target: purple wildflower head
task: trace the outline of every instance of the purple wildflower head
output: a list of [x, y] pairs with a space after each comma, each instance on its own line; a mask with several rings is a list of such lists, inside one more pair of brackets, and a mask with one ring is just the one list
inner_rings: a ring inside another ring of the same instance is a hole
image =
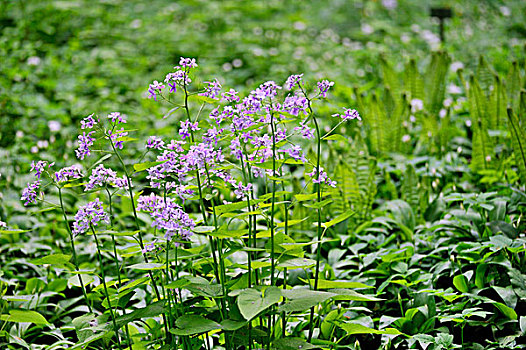
[[83, 134], [78, 136], [78, 146], [79, 146], [77, 150], [75, 150], [76, 156], [81, 160], [83, 160], [85, 156], [89, 156], [91, 153], [90, 147], [93, 145], [95, 139], [92, 136], [90, 136], [96, 132], [92, 131], [87, 133], [83, 131]]
[[312, 176], [312, 182], [315, 183], [321, 184], [323, 183], [328, 185], [331, 187], [336, 187], [336, 181], [332, 181], [328, 176], [324, 169], [320, 167], [320, 172], [318, 177], [317, 174], [317, 168], [315, 167], [311, 173], [307, 173], [311, 178]]
[[148, 98], [154, 98], [155, 102], [156, 100], [157, 94], [161, 93], [165, 86], [161, 83], [159, 83], [156, 79], [153, 83], [149, 85], [148, 91], [149, 95]]
[[112, 131], [108, 131], [108, 137], [117, 149], [123, 149], [123, 145], [124, 141], [125, 140], [121, 139], [128, 135], [128, 132], [125, 132], [123, 127], [119, 130]]
[[97, 121], [93, 118], [94, 114], [91, 114], [83, 119], [82, 121], [81, 119], [81, 129], [90, 129], [94, 127], [97, 123]]
[[192, 234], [191, 229], [196, 226], [194, 222], [190, 217], [181, 207], [170, 198], [165, 198], [152, 194], [148, 196], [140, 196], [138, 199], [138, 210], [149, 212], [149, 213], [153, 220], [152, 227], [154, 227], [165, 232], [165, 238], [170, 241], [175, 236], [183, 240], [188, 240]]
[[181, 57], [179, 63], [180, 66], [184, 68], [195, 68], [198, 66], [195, 58], [187, 58]]
[[303, 138], [308, 139], [312, 139], [314, 136], [314, 129], [310, 128], [303, 122], [301, 122], [299, 127], [295, 127], [294, 130], [296, 131], [300, 131], [301, 134]]
[[30, 204], [36, 204], [37, 194], [37, 189], [38, 191], [40, 185], [40, 181], [38, 180], [32, 183], [28, 183], [27, 186], [22, 192], [21, 200], [25, 200], [24, 206], [26, 206]]
[[201, 96], [210, 97], [208, 98], [215, 99], [219, 95], [222, 87], [218, 80], [216, 78], [215, 81], [205, 82], [207, 85], [204, 92], [199, 94]]
[[55, 179], [57, 183], [70, 181], [70, 180], [82, 178], [84, 176], [83, 175], [79, 166], [78, 166], [72, 165], [74, 166], [66, 167], [61, 169], [57, 172], [55, 172]]
[[75, 221], [73, 225], [73, 233], [76, 235], [84, 233], [91, 227], [96, 227], [101, 221], [109, 225], [109, 217], [104, 211], [102, 204], [98, 198], [93, 201], [89, 202], [85, 205], [80, 207], [78, 211], [75, 216]]
[[89, 180], [85, 187], [85, 190], [91, 190], [98, 186], [104, 186], [113, 182], [116, 176], [116, 172], [109, 168], [105, 168], [103, 164], [99, 164], [94, 170], [93, 168], [91, 175], [89, 176]]
[[147, 141], [146, 148], [149, 149], [155, 149], [159, 150], [164, 146], [164, 142], [160, 137], [154, 136], [150, 136]]
[[292, 90], [295, 86], [301, 82], [303, 75], [304, 74], [300, 74], [298, 75], [292, 75], [288, 77], [285, 84], [285, 88], [288, 90]]
[[327, 97], [327, 93], [331, 86], [332, 87], [334, 84], [335, 83], [327, 80], [323, 80], [319, 82], [317, 82], [317, 85], [319, 89], [319, 93], [322, 97], [326, 98]]
[[40, 179], [42, 173], [45, 169], [46, 167], [49, 168], [54, 165], [54, 163], [50, 163], [47, 161], [43, 161], [41, 160], [36, 162], [32, 161], [31, 166], [31, 172], [35, 171], [35, 177], [38, 179]]
[[181, 127], [179, 131], [179, 133], [182, 137], [184, 139], [187, 137], [189, 137], [191, 133], [190, 131], [195, 131], [200, 130], [198, 126], [198, 122], [192, 123], [190, 121], [186, 120], [187, 121], [181, 121]]
[[237, 96], [238, 92], [233, 89], [230, 89], [230, 90], [221, 94], [222, 98], [221, 97], [221, 102], [239, 102], [240, 98]]
[[111, 121], [112, 123], [116, 123], [117, 122], [118, 124], [123, 123], [127, 123], [126, 119], [126, 116], [118, 112], [113, 112], [108, 115], [107, 118], [112, 120]]
[[358, 112], [354, 109], [350, 109], [344, 108], [345, 112], [343, 115], [339, 114], [334, 114], [331, 116], [336, 117], [340, 117], [344, 120], [350, 120], [354, 119], [361, 120], [361, 118]]

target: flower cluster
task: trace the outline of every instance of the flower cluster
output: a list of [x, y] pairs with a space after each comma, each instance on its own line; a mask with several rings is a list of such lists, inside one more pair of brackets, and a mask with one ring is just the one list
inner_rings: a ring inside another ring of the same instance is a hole
[[73, 225], [73, 233], [76, 235], [84, 233], [91, 227], [96, 227], [101, 222], [108, 224], [110, 223], [108, 215], [104, 211], [103, 205], [98, 198], [93, 201], [89, 202], [85, 205], [80, 207], [78, 211], [75, 216], [75, 221]]
[[92, 136], [95, 132], [96, 131], [92, 131], [87, 133], [83, 131], [83, 134], [78, 136], [78, 148], [75, 152], [77, 157], [81, 160], [82, 160], [87, 156], [91, 155], [91, 151], [90, 147], [93, 146], [95, 140]]
[[38, 191], [40, 185], [40, 181], [38, 180], [32, 183], [28, 183], [26, 188], [23, 189], [21, 199], [25, 201], [24, 206], [26, 206], [30, 204], [36, 204], [37, 193], [37, 189]]
[[112, 112], [114, 113], [110, 113], [107, 117], [107, 118], [112, 120], [110, 121], [113, 123], [121, 124], [122, 123], [127, 123], [126, 119], [126, 116], [118, 112]]
[[303, 74], [298, 74], [300, 75], [292, 75], [288, 77], [285, 84], [285, 88], [288, 90], [291, 90], [302, 81]]
[[127, 178], [123, 176], [124, 177], [118, 178], [116, 172], [109, 168], [105, 168], [104, 165], [100, 164], [94, 169], [93, 169], [88, 182], [85, 186], [85, 191], [91, 190], [97, 187], [104, 187], [108, 185], [114, 187], [124, 189], [128, 189], [129, 185]]
[[83, 177], [80, 167], [73, 165], [75, 166], [66, 167], [61, 169], [57, 172], [55, 172], [55, 179], [57, 183], [70, 181], [71, 180], [78, 179]]
[[92, 129], [97, 123], [97, 121], [93, 118], [94, 114], [91, 114], [83, 119], [82, 121], [81, 119], [81, 129]]
[[339, 117], [343, 119], [341, 120], [350, 120], [354, 119], [361, 120], [361, 118], [358, 112], [354, 109], [343, 108], [345, 112], [344, 113], [343, 115], [339, 114], [334, 114], [331, 116], [335, 117]]
[[40, 179], [41, 177], [42, 172], [45, 171], [46, 167], [49, 168], [55, 164], [53, 163], [48, 163], [50, 162], [40, 160], [36, 162], [32, 161], [31, 166], [31, 172], [35, 171], [35, 174], [34, 174], [37, 179]]
[[215, 81], [207, 82], [205, 82], [207, 85], [204, 92], [199, 94], [199, 95], [211, 98], [212, 99], [216, 99], [216, 98], [220, 93], [222, 87], [218, 80], [216, 78]]
[[320, 172], [319, 176], [315, 176], [317, 175], [317, 168], [315, 167], [311, 173], [307, 173], [308, 176], [312, 177], [312, 182], [315, 183], [322, 184], [326, 184], [331, 187], [336, 187], [336, 181], [332, 181], [328, 176], [324, 169], [320, 167]]
[[165, 198], [152, 194], [148, 196], [139, 196], [137, 210], [148, 212], [153, 220], [152, 226], [160, 230], [164, 231], [164, 235], [167, 240], [171, 240], [175, 236], [182, 240], [188, 240], [192, 234], [191, 230], [195, 227], [195, 223], [190, 217], [172, 198]]

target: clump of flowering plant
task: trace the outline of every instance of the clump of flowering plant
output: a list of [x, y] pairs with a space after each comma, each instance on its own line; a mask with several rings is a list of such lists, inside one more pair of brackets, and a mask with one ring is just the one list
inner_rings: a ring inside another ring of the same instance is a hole
[[[61, 206], [75, 256], [74, 237], [83, 234], [92, 234], [96, 244], [107, 306], [112, 322], [113, 339], [119, 348], [131, 347], [136, 340], [129, 335], [133, 317], [119, 293], [126, 288], [121, 277], [123, 252], [137, 251], [143, 262], [131, 266], [147, 273], [147, 278], [136, 285], [147, 284], [153, 299], [162, 306], [157, 311], [162, 317], [163, 337], [151, 342], [170, 348], [191, 349], [189, 336], [200, 333], [188, 325], [190, 319], [226, 326], [206, 330], [223, 329], [224, 336], [213, 336], [213, 341], [228, 349], [237, 348], [233, 335], [239, 328], [247, 331], [246, 347], [263, 345], [252, 333], [258, 315], [269, 314], [265, 324], [270, 342], [280, 337], [275, 328], [280, 324], [285, 333], [287, 318], [285, 313], [278, 313], [275, 304], [288, 295], [285, 291], [287, 263], [305, 254], [279, 245], [292, 240], [288, 235], [293, 212], [300, 201], [313, 200], [316, 247], [313, 259], [300, 267], [311, 270], [313, 291], [317, 291], [321, 264], [321, 244], [327, 216], [322, 198], [338, 185], [322, 166], [322, 141], [341, 123], [361, 118], [356, 110], [345, 108], [340, 120], [325, 136], [320, 133], [320, 122], [328, 126], [332, 120], [317, 114], [314, 105], [327, 99], [334, 83], [328, 80], [319, 81], [311, 89], [301, 74], [289, 76], [282, 86], [274, 81], [264, 82], [245, 96], [231, 88], [224, 91], [218, 79], [209, 79], [202, 87], [193, 82], [197, 61], [192, 58], [181, 58], [178, 65], [160, 82], [156, 79], [148, 87], [148, 97], [159, 103], [167, 103], [183, 113], [173, 125], [172, 136], [148, 135], [140, 161], [133, 164], [133, 172], [120, 151], [130, 139], [126, 116], [114, 111], [104, 119], [92, 114], [81, 120], [76, 157], [85, 163], [95, 161], [84, 175], [79, 164], [63, 168], [51, 176], [48, 169], [53, 166], [44, 160], [31, 165], [37, 179], [24, 190], [22, 197], [26, 205], [37, 201], [43, 174], [49, 174], [50, 183], [58, 189]], [[70, 227], [62, 197], [67, 184], [67, 189], [82, 187], [90, 201], [80, 206]], [[117, 280], [110, 283], [119, 289], [112, 294], [106, 279], [100, 235], [111, 235]], [[189, 254], [191, 246], [202, 244], [207, 239], [206, 247], [193, 248], [201, 261], [181, 278], [179, 253]], [[273, 302], [254, 311], [243, 302], [250, 295], [262, 295], [262, 289], [274, 293]], [[186, 287], [192, 295], [216, 300], [209, 319], [182, 291]], [[126, 197], [131, 212], [122, 213], [133, 221], [116, 220], [114, 209], [117, 193], [123, 202]], [[115, 238], [121, 231], [133, 237], [124, 249]], [[246, 264], [238, 266], [229, 258], [236, 252], [245, 255]], [[308, 328], [309, 340], [316, 325], [310, 321]], [[86, 302], [92, 311], [85, 286], [82, 286]], [[238, 318], [232, 321], [229, 315], [237, 312]], [[313, 307], [309, 313], [312, 321], [314, 314]]]

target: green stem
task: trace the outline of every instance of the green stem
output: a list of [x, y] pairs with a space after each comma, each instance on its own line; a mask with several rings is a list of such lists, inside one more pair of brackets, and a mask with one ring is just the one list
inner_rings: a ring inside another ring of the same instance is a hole
[[90, 225], [91, 230], [93, 234], [96, 244], [101, 272], [103, 284], [106, 296], [108, 302], [108, 306], [114, 329], [117, 339], [119, 349], [123, 350], [122, 349], [119, 333], [118, 332], [118, 328], [116, 324], [115, 317], [112, 307], [110, 298], [105, 279], [105, 275], [100, 248], [100, 247], [97, 236], [93, 227], [93, 226]]
[[[134, 219], [138, 233], [139, 241], [140, 246], [142, 255], [145, 262], [148, 264], [149, 260], [145, 253], [142, 235], [140, 228], [137, 212], [133, 195], [131, 179], [126, 166], [123, 160], [112, 141], [110, 140], [111, 146], [114, 152], [117, 156], [125, 174], [128, 184], [128, 191], [133, 211]], [[152, 283], [152, 287], [156, 296], [158, 300], [161, 300], [161, 297], [151, 270], [148, 270], [148, 274], [150, 279]], [[162, 314], [166, 335], [168, 339], [170, 336], [166, 316], [164, 313]]]
[[[111, 233], [112, 242], [113, 244], [114, 260], [116, 267], [119, 286], [120, 288], [122, 284], [120, 273], [120, 266], [118, 261], [118, 257], [116, 247], [116, 243], [115, 236]], [[113, 227], [113, 213], [112, 200], [112, 196], [107, 186], [105, 188], [108, 196], [109, 208], [110, 227], [114, 228]], [[129, 332], [129, 327], [126, 323], [125, 330], [128, 344], [130, 347], [132, 346], [131, 339]], [[124, 316], [126, 314], [126, 306], [121, 307]]]
[[86, 291], [80, 271], [77, 257], [74, 242], [74, 237], [70, 227], [63, 203], [62, 192], [61, 187], [56, 187], [58, 188], [60, 204], [63, 215], [65, 222], [66, 227], [69, 234], [71, 247], [73, 256], [73, 261], [77, 272], [84, 298], [90, 313], [94, 313], [88, 299]]

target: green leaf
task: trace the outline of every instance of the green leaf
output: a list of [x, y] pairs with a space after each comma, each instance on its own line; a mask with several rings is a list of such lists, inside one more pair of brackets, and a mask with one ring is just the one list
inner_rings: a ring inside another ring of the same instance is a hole
[[166, 267], [166, 265], [158, 263], [137, 263], [139, 264], [135, 264], [128, 266], [127, 267], [127, 268], [139, 270], [158, 270], [162, 269]]
[[183, 315], [176, 320], [175, 324], [177, 328], [175, 330], [174, 328], [170, 329], [170, 332], [176, 335], [192, 335], [196, 334], [205, 333], [213, 330], [222, 329], [221, 325], [211, 320], [207, 319], [202, 316], [198, 315]]
[[[360, 282], [344, 281], [333, 281], [329, 280], [319, 279], [318, 282], [318, 289], [325, 289], [346, 288], [375, 288], [372, 286], [370, 286]], [[311, 285], [313, 286], [314, 282], [315, 281], [311, 281]], [[302, 281], [304, 281], [305, 282], [306, 281], [302, 279]]]
[[164, 300], [160, 300], [149, 305], [143, 308], [137, 309], [128, 314], [117, 317], [116, 320], [117, 327], [120, 328], [129, 323], [136, 320], [142, 320], [145, 318], [154, 317], [164, 313], [167, 311]]
[[45, 325], [49, 324], [47, 320], [39, 313], [35, 311], [29, 310], [9, 310], [9, 315], [6, 314], [0, 315], [0, 319], [4, 321], [22, 323], [33, 323], [37, 325]]
[[46, 264], [55, 265], [64, 265], [68, 263], [71, 258], [71, 255], [61, 254], [53, 254], [44, 257], [32, 260], [30, 262], [36, 265], [42, 265]]
[[68, 279], [67, 285], [71, 288], [73, 286], [77, 287], [81, 287], [81, 282], [80, 284], [79, 276], [81, 276], [84, 286], [88, 286], [90, 284], [95, 280], [93, 276], [84, 274], [80, 274], [78, 275], [72, 276], [72, 277]]
[[387, 328], [383, 330], [378, 330], [364, 326], [360, 324], [352, 323], [339, 323], [338, 326], [347, 332], [348, 335], [357, 334], [382, 334], [397, 335], [404, 334], [396, 329], [392, 328]]
[[281, 300], [281, 289], [272, 286], [265, 289], [263, 293], [253, 288], [247, 289], [240, 293], [237, 299], [237, 304], [240, 311], [243, 316], [246, 320], [250, 320], [269, 307], [277, 303]]
[[342, 222], [355, 214], [355, 212], [351, 210], [348, 210], [335, 218], [332, 220], [321, 224], [321, 226], [325, 228], [326, 229], [339, 223]]
[[355, 291], [347, 289], [331, 289], [330, 292], [336, 294], [333, 298], [335, 300], [342, 300], [365, 301], [381, 301], [386, 299], [384, 299], [378, 298], [371, 295], [367, 295], [355, 292]]
[[198, 102], [203, 102], [209, 104], [213, 104], [218, 103], [218, 100], [209, 97], [196, 94], [191, 94], [193, 95], [189, 95], [188, 98], [190, 100], [194, 100]]
[[494, 302], [493, 305], [499, 309], [506, 317], [512, 320], [517, 320], [518, 316], [514, 309], [511, 308], [502, 303], [498, 302]]
[[290, 312], [295, 312], [302, 311], [306, 310], [335, 296], [337, 294], [326, 292], [318, 291], [314, 291], [306, 289], [294, 289], [292, 290], [282, 290], [282, 294], [289, 300], [284, 304], [280, 306], [279, 311]]
[[458, 275], [453, 278], [453, 284], [460, 292], [465, 293], [469, 292], [469, 287], [467, 278], [463, 275]]
[[154, 161], [142, 163], [134, 164], [133, 167], [136, 173], [150, 168], [164, 163], [168, 161], [166, 160], [162, 160], [164, 161]]
[[273, 349], [282, 350], [314, 349], [319, 347], [317, 347], [300, 338], [297, 338], [287, 337], [286, 338], [282, 338], [278, 339], [273, 342]]

